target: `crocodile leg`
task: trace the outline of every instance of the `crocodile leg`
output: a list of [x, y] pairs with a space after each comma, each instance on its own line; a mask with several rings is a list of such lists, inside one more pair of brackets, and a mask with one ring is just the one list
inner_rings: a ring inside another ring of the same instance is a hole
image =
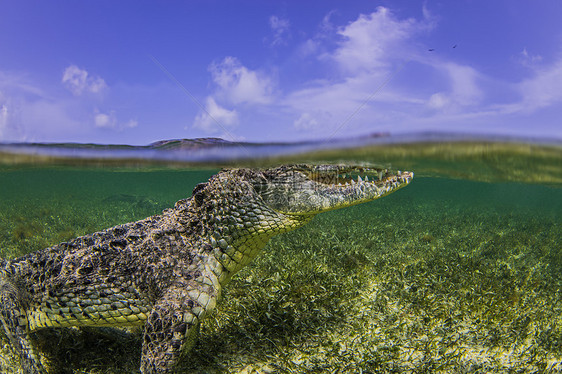
[[176, 365], [183, 352], [189, 351], [196, 341], [199, 329], [199, 323], [204, 318], [205, 314], [214, 308], [217, 296], [217, 290], [212, 286], [191, 281], [177, 282], [165, 291], [164, 296], [157, 301], [147, 319], [144, 330], [141, 363], [141, 374], [163, 374], [174, 373]]
[[22, 304], [19, 290], [12, 280], [4, 273], [0, 269], [0, 322], [6, 334], [12, 345], [20, 357], [22, 367], [25, 374], [33, 374], [46, 373], [34, 352], [27, 333], [27, 318]]

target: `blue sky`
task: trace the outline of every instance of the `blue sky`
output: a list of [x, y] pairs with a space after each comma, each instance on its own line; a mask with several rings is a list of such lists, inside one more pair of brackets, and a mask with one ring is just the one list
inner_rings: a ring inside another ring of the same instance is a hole
[[0, 20], [0, 142], [24, 141], [146, 144], [163, 139], [217, 136], [230, 140], [265, 141], [319, 140], [381, 132], [398, 133], [429, 130], [508, 134], [562, 138], [562, 2], [558, 1], [320, 1], [103, 1], [21, 1], [3, 2]]

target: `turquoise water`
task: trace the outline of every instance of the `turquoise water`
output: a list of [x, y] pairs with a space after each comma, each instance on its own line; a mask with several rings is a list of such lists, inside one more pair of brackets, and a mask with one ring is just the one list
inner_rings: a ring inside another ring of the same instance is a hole
[[[381, 200], [320, 215], [304, 228], [273, 238], [262, 255], [234, 278], [216, 312], [204, 323], [198, 344], [185, 364], [186, 372], [557, 372], [562, 371], [562, 152], [559, 147], [534, 148], [527, 145], [486, 146], [443, 144], [435, 145], [414, 144], [404, 148], [396, 145], [353, 152], [338, 150], [256, 162], [266, 164], [289, 161], [378, 163], [417, 173], [411, 185]], [[13, 258], [78, 236], [159, 213], [181, 198], [187, 198], [196, 184], [205, 181], [218, 170], [216, 165], [184, 166], [135, 162], [52, 162], [5, 162], [0, 168], [0, 257]], [[140, 357], [139, 332], [118, 339], [92, 331], [54, 331], [38, 338], [61, 343], [44, 346], [45, 356], [56, 372], [116, 373], [135, 371]], [[15, 364], [4, 341], [0, 367], [10, 371]]]

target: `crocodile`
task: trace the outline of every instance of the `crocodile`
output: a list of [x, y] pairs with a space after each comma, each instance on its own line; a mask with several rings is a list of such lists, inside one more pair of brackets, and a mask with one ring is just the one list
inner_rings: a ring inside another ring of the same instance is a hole
[[10, 260], [0, 259], [0, 318], [4, 332], [20, 361], [24, 373], [45, 373], [48, 369], [42, 364], [40, 353], [32, 344], [29, 334], [37, 329], [67, 327], [120, 327], [143, 326], [140, 373], [174, 373], [180, 360], [194, 345], [200, 323], [216, 306], [222, 290], [236, 272], [248, 264], [264, 247], [271, 237], [303, 226], [317, 214], [377, 199], [407, 185], [414, 178], [411, 172], [392, 172], [386, 169], [338, 165], [284, 165], [267, 169], [247, 168], [225, 169], [195, 187], [190, 198], [179, 200], [174, 207], [140, 221], [119, 225]]

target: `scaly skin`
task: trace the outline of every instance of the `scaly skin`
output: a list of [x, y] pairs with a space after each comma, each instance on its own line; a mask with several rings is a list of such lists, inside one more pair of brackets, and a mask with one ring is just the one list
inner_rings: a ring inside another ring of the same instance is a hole
[[[7, 336], [18, 353], [25, 373], [45, 373], [27, 333], [40, 328], [78, 326], [125, 326], [144, 325], [140, 373], [173, 373], [182, 353], [187, 352], [194, 343], [199, 324], [216, 305], [222, 289], [236, 272], [249, 263], [260, 251], [272, 236], [295, 229], [309, 222], [316, 214], [376, 199], [407, 185], [414, 175], [408, 172], [391, 174], [385, 170], [333, 165], [290, 165], [266, 170], [250, 169], [224, 170], [196, 187], [191, 198], [178, 201], [173, 209], [165, 210], [162, 214], [81, 237], [10, 261], [0, 260], [0, 319]], [[360, 173], [371, 178], [370, 182], [356, 177]]]

